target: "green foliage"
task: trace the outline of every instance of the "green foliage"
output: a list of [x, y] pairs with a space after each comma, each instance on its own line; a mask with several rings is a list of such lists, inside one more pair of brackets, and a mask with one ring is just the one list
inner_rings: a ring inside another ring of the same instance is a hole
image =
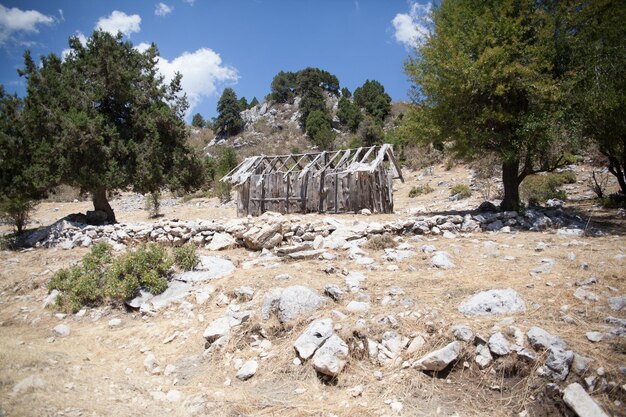
[[221, 201], [219, 202], [225, 203], [230, 202], [231, 198], [232, 185], [229, 183], [217, 181], [214, 186], [214, 193], [216, 197]]
[[338, 101], [338, 110], [337, 115], [341, 123], [346, 127], [352, 132], [356, 132], [360, 123], [362, 119], [362, 115], [360, 110], [355, 103], [344, 96]]
[[603, 208], [613, 209], [622, 207], [626, 207], [626, 199], [623, 193], [613, 193], [612, 194], [603, 196], [603, 197], [597, 199]]
[[238, 165], [237, 157], [235, 152], [233, 148], [227, 147], [220, 153], [218, 160], [217, 169], [217, 173], [220, 178], [224, 176]]
[[359, 137], [362, 143], [366, 146], [370, 146], [382, 143], [384, 139], [385, 135], [382, 126], [378, 120], [368, 115], [364, 118], [359, 127], [358, 132]]
[[593, 141], [606, 158], [609, 170], [616, 178], [623, 194], [626, 194], [626, 120], [626, 53], [624, 53], [624, 44], [626, 37], [626, 3], [612, 0], [597, 0], [583, 3], [566, 2], [567, 8], [564, 14], [563, 24], [564, 51], [568, 53], [567, 60], [567, 75], [564, 79], [565, 95], [563, 102], [569, 106], [567, 112], [580, 137]]
[[68, 311], [75, 312], [84, 306], [95, 306], [100, 305], [107, 301], [118, 302], [134, 297], [139, 289], [143, 288], [156, 295], [163, 292], [167, 287], [167, 275], [172, 263], [165, 250], [156, 244], [143, 245], [134, 252], [128, 252], [117, 259], [113, 259], [111, 246], [105, 243], [99, 243], [92, 246], [90, 253], [84, 256], [81, 264], [73, 267], [59, 270], [52, 278], [48, 284], [48, 290], [57, 289], [61, 294], [56, 301], [58, 307]]
[[42, 158], [44, 149], [40, 146], [37, 138], [29, 134], [24, 123], [23, 108], [22, 100], [15, 95], [7, 95], [0, 84], [0, 217], [12, 224], [17, 232], [21, 234], [35, 205], [34, 201], [45, 196], [48, 185], [52, 180], [46, 166], [49, 160]]
[[258, 99], [255, 97], [253, 97], [252, 101], [249, 103], [248, 108], [251, 108], [258, 105], [259, 103]]
[[186, 244], [180, 247], [174, 248], [174, 261], [182, 270], [189, 271], [193, 270], [199, 262], [200, 260], [196, 253], [197, 249], [195, 245], [191, 244]]
[[307, 133], [311, 139], [311, 141], [323, 150], [328, 150], [332, 149], [334, 142], [335, 134], [331, 127], [331, 122], [329, 117], [324, 111], [318, 110], [314, 110], [309, 114], [306, 125], [307, 127]]
[[240, 133], [244, 127], [244, 122], [240, 115], [241, 108], [235, 92], [232, 88], [225, 88], [218, 102], [217, 109], [219, 114], [215, 123], [214, 128], [216, 135], [223, 135], [227, 137]]
[[303, 153], [302, 152], [302, 150], [297, 146], [293, 146], [290, 151], [290, 153], [295, 155]]
[[450, 191], [450, 195], [458, 199], [463, 199], [468, 198], [470, 197], [472, 193], [471, 189], [468, 185], [464, 184], [457, 184], [452, 187]]
[[36, 203], [33, 201], [28, 199], [24, 199], [20, 196], [16, 196], [12, 197], [5, 197], [0, 200], [0, 218], [9, 223], [12, 224], [15, 230], [18, 235], [22, 234], [25, 226], [30, 218], [30, 216], [35, 207]]
[[111, 261], [111, 246], [105, 243], [99, 243], [92, 246], [90, 253], [84, 257], [81, 265], [74, 266], [70, 268], [60, 270], [55, 273], [48, 284], [48, 291], [55, 289], [62, 294], [56, 299], [56, 305], [61, 308], [72, 312], [76, 312], [84, 306], [93, 306], [101, 304], [105, 300], [104, 289], [107, 279], [107, 269]]
[[200, 129], [204, 128], [206, 125], [206, 123], [204, 119], [200, 113], [197, 113], [193, 116], [191, 125]]
[[428, 184], [427, 184], [423, 186], [413, 186], [409, 192], [408, 196], [409, 198], [413, 198], [417, 197], [421, 195], [428, 194], [434, 191], [434, 189]]
[[292, 102], [295, 95], [296, 83], [296, 73], [280, 71], [273, 79], [271, 85], [271, 91], [269, 97], [271, 100], [277, 103], [285, 103]]
[[378, 121], [382, 123], [391, 110], [391, 98], [385, 91], [384, 87], [377, 80], [367, 80], [363, 85], [354, 90], [354, 101], [359, 107], [364, 108], [367, 113]]
[[[537, 205], [545, 203], [548, 199], [555, 199], [566, 200], [567, 196], [565, 192], [557, 188], [564, 184], [572, 183], [572, 176], [573, 173], [564, 172], [562, 173], [549, 173], [545, 175], [532, 175], [525, 178], [520, 187], [521, 197], [531, 205]], [[573, 183], [577, 180], [573, 175]]]
[[55, 185], [64, 183], [93, 193], [95, 209], [106, 211], [111, 222], [115, 222], [115, 216], [106, 199], [106, 190], [129, 189], [141, 193], [151, 192], [164, 186], [189, 189], [199, 186], [198, 179], [192, 175], [201, 164], [193, 155], [186, 143], [187, 130], [183, 117], [188, 107], [185, 96], [182, 92], [180, 73], [167, 85], [157, 70], [158, 51], [154, 44], [143, 53], [137, 51], [129, 41], [123, 41], [121, 34], [114, 36], [102, 31], [95, 31], [84, 46], [77, 37], [70, 38], [70, 52], [63, 61], [54, 53], [42, 58], [40, 66], [36, 64], [27, 51], [24, 57], [24, 67], [19, 73], [27, 78], [27, 92], [23, 116], [26, 135], [37, 138], [38, 144], [34, 157], [45, 162], [42, 174], [49, 173]]
[[148, 212], [151, 218], [156, 218], [160, 216], [161, 196], [160, 191], [156, 191], [148, 194], [145, 198], [145, 208]]
[[458, 155], [479, 155], [487, 150], [497, 153], [507, 169], [502, 169], [505, 197], [502, 206], [506, 209], [516, 209], [519, 205], [518, 184], [527, 174], [543, 167], [542, 160], [551, 156], [554, 142], [567, 139], [559, 129], [564, 125], [555, 122], [561, 116], [556, 105], [559, 98], [559, 73], [557, 65], [559, 58], [558, 3], [510, 0], [500, 1], [443, 0], [433, 11], [434, 32], [417, 48], [415, 56], [409, 57], [404, 69], [414, 83], [413, 98], [421, 107], [421, 112], [429, 121], [425, 126], [434, 126], [432, 140], [441, 142], [453, 139], [453, 151]]
[[172, 265], [172, 260], [168, 257], [165, 249], [157, 244], [148, 244], [140, 246], [135, 252], [127, 252], [115, 261], [107, 272], [107, 281], [105, 287], [105, 295], [110, 298], [116, 300], [125, 300], [134, 296], [139, 288], [144, 288], [152, 294], [159, 294], [167, 289], [167, 275], [169, 270]]
[[238, 102], [240, 111], [243, 111], [249, 108], [249, 106], [246, 98], [245, 97], [241, 97]]
[[341, 97], [348, 99], [349, 99], [353, 96], [352, 95], [349, 89], [345, 87], [344, 86], [341, 90]]
[[217, 174], [218, 164], [215, 158], [210, 156], [206, 156], [204, 160], [204, 166], [206, 182], [207, 184], [211, 184], [215, 180], [220, 178], [216, 178]]

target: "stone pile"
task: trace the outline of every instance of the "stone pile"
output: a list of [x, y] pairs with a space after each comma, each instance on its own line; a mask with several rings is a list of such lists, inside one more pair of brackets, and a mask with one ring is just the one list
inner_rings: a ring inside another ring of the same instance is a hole
[[[295, 259], [301, 258], [293, 253], [308, 251], [301, 256], [316, 257], [321, 247], [336, 248], [344, 246], [347, 242], [385, 233], [400, 235], [442, 235], [453, 239], [457, 234], [487, 231], [510, 232], [515, 229], [544, 230], [550, 227], [559, 227], [558, 234], [579, 236], [584, 233], [581, 221], [567, 216], [558, 210], [537, 210], [529, 209], [522, 216], [516, 212], [485, 212], [476, 214], [420, 216], [384, 222], [342, 221], [330, 216], [322, 220], [308, 221], [299, 216], [287, 217], [277, 213], [267, 212], [256, 218], [239, 218], [226, 221], [192, 220], [188, 221], [166, 220], [150, 223], [121, 224], [97, 226], [87, 225], [73, 221], [76, 217], [69, 216], [58, 221], [52, 225], [33, 232], [24, 241], [25, 246], [70, 248], [77, 247], [88, 247], [95, 242], [105, 241], [120, 249], [124, 245], [152, 242], [175, 246], [191, 243], [212, 250], [219, 250], [240, 247], [256, 250], [279, 248], [279, 255], [289, 255]], [[407, 255], [402, 253], [392, 253], [391, 257]]]

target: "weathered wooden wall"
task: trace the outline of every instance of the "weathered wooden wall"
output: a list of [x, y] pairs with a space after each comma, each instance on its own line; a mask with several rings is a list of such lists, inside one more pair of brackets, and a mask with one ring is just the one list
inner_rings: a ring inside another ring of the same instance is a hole
[[251, 175], [243, 184], [238, 187], [238, 215], [259, 215], [266, 211], [273, 211], [283, 213], [305, 213], [310, 212], [333, 213], [353, 213], [365, 208], [381, 213], [389, 213], [393, 211], [392, 175], [381, 163], [373, 172], [361, 171], [348, 171], [315, 173], [311, 172], [304, 174], [301, 179], [298, 173], [273, 172], [262, 175]]

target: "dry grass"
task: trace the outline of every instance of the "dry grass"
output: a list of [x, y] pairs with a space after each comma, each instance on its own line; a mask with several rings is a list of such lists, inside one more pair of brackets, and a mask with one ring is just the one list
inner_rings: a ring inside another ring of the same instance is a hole
[[[0, 251], [0, 394], [2, 410], [9, 415], [55, 415], [59, 413], [91, 415], [126, 415], [130, 405], [135, 415], [193, 415], [191, 405], [196, 404], [200, 411], [195, 415], [316, 416], [334, 414], [340, 416], [378, 416], [392, 413], [385, 401], [398, 400], [404, 405], [403, 415], [510, 416], [527, 409], [530, 416], [560, 415], [563, 405], [543, 391], [544, 381], [536, 376], [535, 368], [510, 356], [481, 371], [475, 367], [469, 346], [448, 375], [431, 376], [399, 366], [380, 366], [369, 361], [359, 346], [365, 337], [380, 340], [385, 331], [393, 330], [406, 337], [423, 334], [427, 344], [412, 356], [403, 351], [402, 360], [410, 361], [451, 341], [450, 326], [466, 323], [485, 338], [498, 328], [506, 334], [513, 325], [524, 331], [536, 325], [562, 337], [571, 349], [594, 360], [593, 368], [605, 367], [607, 380], [625, 383], [619, 369], [626, 359], [618, 341], [593, 344], [585, 338], [586, 331], [603, 330], [606, 315], [626, 318], [624, 312], [608, 311], [606, 297], [625, 293], [625, 261], [615, 258], [626, 244], [624, 233], [613, 236], [572, 238], [549, 233], [525, 232], [514, 234], [474, 234], [452, 240], [439, 237], [407, 236], [390, 240], [412, 244], [417, 255], [396, 264], [399, 270], [390, 272], [382, 258], [389, 241], [362, 247], [382, 266], [374, 272], [355, 264], [344, 251], [336, 251], [337, 260], [285, 262], [272, 269], [261, 265], [243, 269], [252, 256], [242, 248], [219, 252], [239, 266], [233, 275], [211, 282], [216, 292], [204, 305], [175, 305], [153, 316], [113, 309], [102, 309], [103, 317], [94, 322], [90, 309], [84, 319], [63, 319], [73, 329], [70, 337], [47, 342], [53, 327], [62, 322], [41, 306], [46, 283], [54, 271], [80, 259], [87, 250], [34, 250], [25, 253]], [[322, 270], [331, 266], [337, 270], [362, 271], [367, 277], [362, 286], [371, 299], [370, 312], [350, 315], [344, 308], [355, 297], [352, 293], [339, 303], [328, 301], [326, 307], [288, 325], [281, 325], [275, 317], [263, 322], [258, 315], [266, 292], [273, 286], [306, 285], [321, 293], [328, 282], [345, 287], [343, 273], [326, 274]], [[353, 348], [346, 369], [334, 383], [322, 383], [308, 362], [295, 366], [293, 342], [312, 319], [332, 316], [339, 334]], [[216, 305], [217, 293], [232, 294], [234, 289], [245, 284], [256, 290], [252, 302], [237, 301], [241, 309], [252, 309], [257, 314], [235, 331], [224, 352], [203, 358], [203, 331], [207, 324], [224, 314], [226, 307]], [[513, 323], [503, 322], [504, 317], [463, 318], [456, 306], [476, 292], [493, 288], [514, 288], [527, 303], [527, 312], [511, 316]], [[448, 185], [463, 181], [468, 171], [458, 166], [447, 172], [438, 166], [429, 180], [438, 186], [431, 195], [408, 199], [410, 187], [417, 174], [407, 172], [407, 184], [398, 184], [396, 207], [401, 213], [420, 204], [432, 204], [431, 211], [442, 210], [450, 206]], [[197, 202], [209, 204], [214, 200], [198, 199], [164, 210], [166, 218], [234, 218], [234, 208], [196, 207]], [[236, 379], [232, 360], [258, 358], [259, 353], [253, 345], [254, 337], [264, 337], [271, 341], [270, 358], [259, 358], [258, 374], [245, 383]], [[66, 213], [86, 210], [90, 202], [63, 204], [42, 203], [34, 214], [40, 223], [48, 224]], [[450, 253], [457, 267], [443, 272], [432, 267], [429, 257], [418, 250], [425, 243]], [[576, 280], [595, 275], [600, 282], [592, 288], [602, 299], [594, 304], [573, 298]], [[46, 388], [18, 396], [11, 394], [14, 384], [33, 373], [47, 380]], [[174, 363], [178, 371], [170, 376], [148, 374], [143, 366], [146, 350], [154, 353], [161, 368]], [[624, 412], [614, 401], [624, 401], [623, 393], [610, 392], [593, 396], [613, 415], [624, 416]], [[156, 402], [150, 393], [177, 389], [184, 395], [180, 403]], [[533, 277], [529, 273], [545, 257], [557, 261], [550, 274]], [[120, 222], [147, 221], [146, 212], [120, 212]], [[388, 306], [380, 303], [394, 286], [405, 292]], [[564, 324], [560, 310], [566, 304], [576, 324]], [[346, 390], [360, 384], [365, 388], [361, 396], [353, 399]], [[396, 219], [398, 215], [373, 215], [366, 220], [379, 222]], [[122, 327], [111, 329], [107, 324], [111, 317], [122, 317]], [[274, 276], [288, 272], [293, 278], [288, 281], [275, 281]], [[365, 220], [361, 215], [340, 216], [345, 221]], [[413, 305], [405, 309], [398, 300], [411, 297]], [[305, 221], [321, 220], [327, 215], [305, 215]], [[549, 244], [543, 252], [534, 251], [538, 241]], [[331, 311], [341, 311], [349, 317], [340, 321]], [[497, 243], [495, 250], [484, 247], [487, 239]], [[177, 331], [179, 336], [167, 344], [162, 341]], [[358, 319], [365, 319], [365, 328], [355, 326]], [[385, 318], [391, 315], [398, 321], [394, 326]], [[380, 382], [374, 378], [375, 371], [383, 372]], [[576, 254], [576, 261], [568, 260], [568, 251]], [[580, 269], [581, 262], [587, 262], [589, 270]], [[201, 248], [198, 254], [215, 254]], [[579, 380], [573, 374], [567, 382]], [[383, 235], [375, 240], [389, 240]]]

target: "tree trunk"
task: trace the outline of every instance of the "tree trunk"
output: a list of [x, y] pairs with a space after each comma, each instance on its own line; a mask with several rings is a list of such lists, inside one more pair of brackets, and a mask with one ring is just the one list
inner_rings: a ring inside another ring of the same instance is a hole
[[512, 160], [505, 160], [502, 165], [502, 177], [504, 189], [504, 198], [501, 203], [500, 208], [505, 211], [518, 211], [520, 206], [519, 191], [519, 186], [520, 182], [519, 177], [519, 159], [514, 159]]
[[92, 192], [92, 199], [95, 211], [104, 211], [107, 215], [107, 221], [112, 224], [116, 222], [115, 214], [108, 201], [105, 188], [98, 188]]
[[624, 169], [626, 169], [626, 165], [622, 168], [617, 158], [611, 157], [609, 155], [609, 165], [608, 169], [616, 178], [623, 194], [626, 195], [626, 182]]

